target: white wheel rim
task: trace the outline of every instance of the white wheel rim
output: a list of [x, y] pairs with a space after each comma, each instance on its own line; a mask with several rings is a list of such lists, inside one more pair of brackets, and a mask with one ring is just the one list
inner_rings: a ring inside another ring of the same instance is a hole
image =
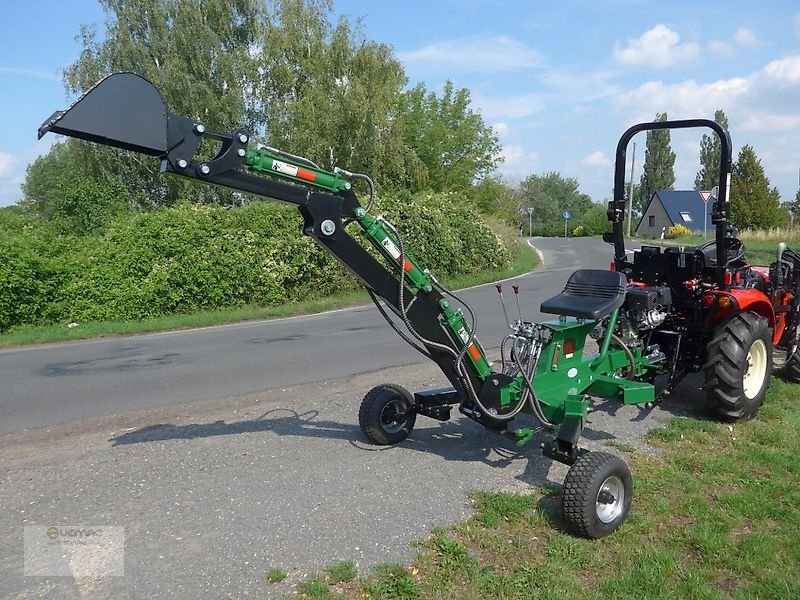
[[625, 498], [625, 489], [622, 480], [616, 476], [610, 476], [601, 485], [596, 498], [596, 513], [599, 520], [607, 524], [612, 522], [620, 516], [623, 510]]
[[763, 340], [757, 339], [752, 345], [748, 353], [745, 363], [743, 381], [743, 392], [748, 399], [753, 399], [760, 393], [764, 381], [767, 369], [767, 349]]

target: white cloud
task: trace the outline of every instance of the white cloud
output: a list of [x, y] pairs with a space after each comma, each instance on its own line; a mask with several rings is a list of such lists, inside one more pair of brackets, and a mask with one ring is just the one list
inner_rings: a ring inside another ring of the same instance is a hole
[[14, 156], [10, 154], [4, 152], [0, 152], [0, 177], [8, 177], [12, 174], [14, 170], [14, 166], [17, 162]]
[[580, 163], [583, 166], [592, 168], [599, 167], [610, 167], [612, 163], [610, 159], [606, 157], [602, 151], [595, 151], [590, 154], [581, 160]]
[[502, 149], [502, 153], [503, 161], [498, 168], [498, 172], [507, 180], [511, 182], [519, 182], [522, 178], [527, 176], [535, 171], [535, 167], [539, 157], [537, 153], [528, 151], [523, 145], [515, 144], [505, 144]]
[[[613, 99], [612, 107], [629, 123], [651, 120], [656, 112], [667, 111], [671, 119], [706, 117], [710, 118], [716, 109], [724, 110], [730, 122], [735, 158], [737, 150], [744, 144], [753, 145], [768, 172], [779, 177], [772, 181], [781, 188], [784, 196], [795, 193], [790, 189], [796, 189], [797, 158], [800, 154], [800, 117], [796, 109], [796, 98], [800, 97], [800, 53], [770, 62], [748, 76], [703, 83], [692, 80], [671, 84], [652, 80]], [[698, 166], [693, 160], [688, 162], [676, 162], [676, 175], [690, 185], [692, 173]], [[679, 161], [685, 156], [697, 157], [696, 151], [680, 152]]]
[[544, 98], [539, 94], [529, 94], [499, 98], [488, 98], [477, 94], [473, 96], [473, 103], [480, 108], [482, 116], [487, 120], [510, 120], [524, 118], [540, 112], [545, 106]]
[[415, 63], [424, 67], [453, 69], [468, 72], [507, 72], [528, 69], [539, 66], [542, 60], [541, 55], [525, 44], [507, 36], [500, 35], [487, 37], [483, 36], [472, 36], [458, 39], [435, 42], [417, 50], [401, 52], [397, 55], [403, 63]]
[[498, 136], [503, 137], [507, 136], [510, 132], [510, 129], [507, 123], [503, 122], [496, 122], [491, 124], [491, 126], [494, 131]]
[[747, 48], [752, 48], [757, 47], [760, 43], [754, 32], [746, 28], [742, 27], [735, 32], [733, 39], [736, 43]]
[[50, 80], [53, 81], [61, 81], [61, 80], [57, 73], [49, 71], [23, 68], [0, 66], [0, 74], [12, 75]]
[[671, 67], [684, 62], [696, 59], [700, 54], [700, 45], [694, 42], [680, 43], [680, 36], [673, 30], [662, 24], [658, 24], [638, 38], [628, 40], [627, 47], [621, 48], [619, 42], [615, 42], [614, 57], [620, 63], [624, 65], [661, 69]]
[[725, 42], [718, 40], [713, 40], [708, 43], [708, 48], [711, 53], [719, 56], [726, 57], [730, 57], [733, 53], [733, 47], [729, 44]]

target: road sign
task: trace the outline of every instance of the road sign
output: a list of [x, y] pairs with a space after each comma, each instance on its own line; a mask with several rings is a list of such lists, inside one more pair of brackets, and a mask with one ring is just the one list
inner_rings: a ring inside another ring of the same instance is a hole
[[703, 200], [703, 202], [707, 204], [710, 199], [712, 196], [712, 192], [710, 191], [700, 191], [699, 193], [701, 197]]
[[564, 212], [563, 214], [563, 218], [566, 220], [570, 219], [571, 217], [571, 213], [569, 212]]

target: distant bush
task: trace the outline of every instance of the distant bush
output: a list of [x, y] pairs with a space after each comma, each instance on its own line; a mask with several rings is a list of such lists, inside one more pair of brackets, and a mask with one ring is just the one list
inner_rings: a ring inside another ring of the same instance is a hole
[[[142, 213], [122, 213], [110, 219], [99, 235], [71, 236], [61, 233], [62, 228], [16, 210], [0, 210], [0, 331], [15, 325], [95, 320], [130, 320], [248, 304], [269, 305], [322, 297], [359, 286], [336, 260], [301, 233], [302, 220], [295, 208], [260, 201], [242, 208], [229, 209], [189, 204]], [[407, 248], [423, 267], [428, 267], [440, 277], [509, 266], [510, 252], [473, 209], [445, 194], [425, 194], [394, 202], [387, 198], [380, 198], [373, 213], [385, 215], [400, 230]], [[347, 230], [359, 239], [358, 224], [352, 223]]]
[[692, 235], [692, 231], [687, 227], [681, 224], [677, 224], [670, 227], [667, 232], [665, 236], [666, 238], [671, 239], [688, 236]]

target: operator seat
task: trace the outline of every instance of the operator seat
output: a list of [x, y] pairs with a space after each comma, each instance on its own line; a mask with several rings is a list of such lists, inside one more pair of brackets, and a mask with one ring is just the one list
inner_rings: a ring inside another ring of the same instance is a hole
[[623, 273], [596, 269], [582, 269], [574, 272], [567, 281], [563, 292], [542, 303], [540, 308], [542, 312], [593, 320], [598, 320], [607, 316], [614, 310], [622, 306], [625, 298], [627, 279]]

